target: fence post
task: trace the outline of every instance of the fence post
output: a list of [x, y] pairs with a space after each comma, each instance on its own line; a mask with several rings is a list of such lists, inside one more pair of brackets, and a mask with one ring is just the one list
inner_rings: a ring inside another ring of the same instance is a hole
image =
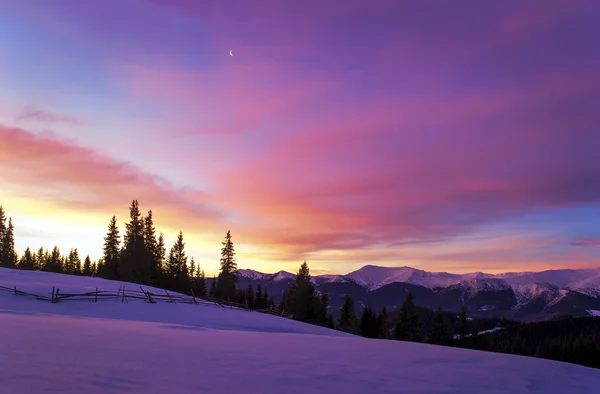
[[55, 292], [55, 288], [53, 285], [51, 299], [51, 303], [54, 303], [54, 296]]
[[59, 302], [58, 301], [59, 292], [59, 288], [56, 288], [55, 299], [55, 303]]
[[191, 290], [191, 293], [193, 297], [194, 304], [197, 304], [196, 298], [194, 293], [193, 289], [189, 289]]
[[98, 300], [98, 289], [96, 286], [95, 299], [96, 304]]

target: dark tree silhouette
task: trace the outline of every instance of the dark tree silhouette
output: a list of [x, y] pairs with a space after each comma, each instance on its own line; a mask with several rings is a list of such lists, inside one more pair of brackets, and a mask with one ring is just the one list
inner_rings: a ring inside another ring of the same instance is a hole
[[419, 328], [419, 321], [414, 302], [414, 297], [412, 293], [408, 292], [400, 310], [398, 318], [398, 322], [396, 325], [394, 335], [395, 339], [410, 341], [420, 341]]
[[104, 238], [103, 255], [103, 261], [97, 274], [107, 279], [112, 279], [114, 280], [119, 279], [120, 242], [119, 231], [117, 224], [117, 220], [115, 216], [113, 216], [109, 223], [107, 236]]
[[341, 313], [338, 324], [338, 328], [342, 331], [350, 333], [358, 333], [358, 322], [356, 316], [354, 299], [348, 294], [346, 294], [341, 308]]
[[235, 252], [230, 231], [228, 231], [224, 242], [222, 242], [223, 248], [221, 249], [220, 270], [217, 283], [216, 292], [216, 297], [227, 300], [232, 300], [236, 299], [236, 284], [238, 280], [237, 275], [237, 264], [235, 258]]
[[139, 209], [139, 205], [137, 200], [133, 200], [130, 208], [130, 222], [126, 224], [126, 231], [124, 239], [124, 244], [119, 265], [119, 275], [121, 280], [136, 283], [150, 285], [150, 272], [144, 240], [144, 222]]

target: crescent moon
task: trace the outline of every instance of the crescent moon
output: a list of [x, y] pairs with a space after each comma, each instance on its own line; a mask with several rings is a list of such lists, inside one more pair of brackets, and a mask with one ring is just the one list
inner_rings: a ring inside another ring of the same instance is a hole
[[232, 50], [231, 49], [229, 53], [231, 57], [232, 56], [233, 56]]

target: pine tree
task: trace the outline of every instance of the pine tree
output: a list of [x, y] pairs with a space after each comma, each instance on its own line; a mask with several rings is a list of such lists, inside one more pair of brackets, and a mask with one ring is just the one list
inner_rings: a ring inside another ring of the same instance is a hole
[[376, 315], [369, 304], [363, 309], [363, 313], [360, 320], [359, 329], [360, 334], [365, 337], [370, 338], [378, 338], [379, 334], [379, 327]]
[[139, 205], [137, 200], [133, 200], [130, 209], [130, 222], [126, 224], [126, 233], [124, 239], [124, 245], [119, 263], [119, 275], [121, 280], [146, 285], [150, 285], [150, 266], [148, 262], [144, 238], [144, 221], [139, 209]]
[[357, 333], [358, 327], [358, 323], [355, 312], [355, 308], [354, 299], [348, 294], [346, 294], [342, 305], [341, 312], [338, 324], [339, 329], [346, 332], [351, 333]]
[[464, 341], [469, 332], [469, 328], [465, 305], [464, 307], [464, 304], [461, 308], [461, 313], [460, 311], [457, 328], [457, 333], [461, 342], [465, 342]]
[[14, 227], [12, 222], [12, 218], [8, 218], [8, 226], [4, 229], [0, 230], [2, 233], [1, 245], [0, 250], [0, 265], [5, 267], [12, 268], [16, 267], [18, 260], [18, 256], [15, 250], [14, 239]]
[[439, 305], [434, 316], [428, 337], [429, 342], [435, 344], [447, 344], [450, 339], [448, 328], [448, 324], [446, 323], [446, 319], [442, 310]]
[[44, 271], [55, 272], [62, 272], [63, 268], [61, 255], [58, 246], [54, 246], [51, 253], [47, 258], [45, 262]]
[[183, 238], [183, 233], [180, 231], [177, 239], [170, 250], [169, 257], [167, 264], [167, 273], [171, 282], [171, 285], [174, 290], [185, 293], [189, 291], [189, 275], [187, 263], [188, 259], [185, 250], [185, 244]]
[[95, 275], [99, 277], [105, 277], [103, 276], [104, 271], [105, 263], [103, 258], [100, 258], [96, 264]]
[[79, 275], [81, 272], [81, 262], [77, 248], [70, 250], [69, 256], [67, 258], [63, 269], [65, 273], [76, 275]]
[[25, 251], [18, 264], [18, 268], [22, 269], [26, 269], [30, 270], [35, 268], [35, 262], [34, 255], [31, 251], [30, 247], [28, 246]]
[[93, 272], [92, 271], [92, 265], [91, 260], [89, 255], [87, 255], [84, 261], [83, 267], [82, 270], [82, 275], [87, 276], [92, 276]]
[[41, 270], [43, 270], [46, 264], [48, 252], [44, 251], [43, 247], [40, 247], [36, 253], [34, 257], [35, 262], [36, 264], [35, 268]]
[[[160, 245], [156, 237], [156, 230], [153, 221], [153, 215], [152, 210], [149, 210], [147, 215], [144, 219], [144, 243], [146, 250], [148, 267], [150, 274], [150, 278], [151, 284], [155, 285], [160, 284], [161, 264], [161, 252], [159, 249]], [[164, 246], [164, 239], [163, 241], [163, 248]]]
[[120, 239], [118, 226], [117, 225], [117, 220], [115, 216], [113, 216], [108, 227], [108, 233], [104, 239], [103, 254], [103, 263], [99, 270], [98, 275], [106, 279], [110, 279], [114, 280], [119, 279]]
[[389, 321], [388, 317], [387, 308], [383, 306], [378, 315], [379, 337], [380, 338], [385, 339], [389, 338]]
[[255, 296], [256, 309], [264, 309], [265, 307], [265, 301], [263, 297], [262, 284], [258, 283], [256, 291]]
[[227, 300], [233, 300], [236, 296], [236, 284], [238, 280], [237, 275], [237, 264], [234, 257], [235, 255], [234, 246], [232, 241], [230, 231], [228, 231], [225, 240], [222, 244], [220, 264], [221, 266], [217, 283], [216, 293], [216, 297]]
[[394, 335], [397, 340], [420, 341], [419, 328], [419, 324], [418, 317], [414, 303], [414, 297], [411, 292], [408, 292], [400, 310], [397, 324], [396, 325]]
[[205, 275], [203, 270], [201, 270], [199, 263], [196, 267], [196, 270], [194, 274], [194, 294], [197, 296], [202, 297], [206, 297], [207, 288], [206, 285]]

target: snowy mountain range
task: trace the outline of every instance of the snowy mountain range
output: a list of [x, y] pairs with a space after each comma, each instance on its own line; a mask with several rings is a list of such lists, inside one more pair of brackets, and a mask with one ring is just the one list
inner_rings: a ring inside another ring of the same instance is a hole
[[[313, 276], [312, 280], [318, 291], [328, 290], [333, 313], [339, 307], [345, 294], [350, 294], [363, 306], [367, 304], [377, 307], [395, 308], [400, 305], [406, 292], [410, 290], [414, 294], [417, 305], [434, 308], [439, 305], [448, 311], [457, 310], [464, 304], [471, 315], [483, 317], [507, 317], [526, 321], [543, 320], [560, 314], [589, 315], [600, 309], [600, 268], [551, 270], [539, 272], [513, 272], [498, 274], [491, 274], [479, 272], [460, 274], [441, 272], [430, 272], [409, 267], [384, 267], [368, 265], [345, 275], [327, 275]], [[238, 287], [247, 287], [250, 282], [255, 286], [259, 283], [277, 298], [295, 281], [295, 274], [283, 271], [272, 274], [267, 274], [248, 269], [240, 269]]]

